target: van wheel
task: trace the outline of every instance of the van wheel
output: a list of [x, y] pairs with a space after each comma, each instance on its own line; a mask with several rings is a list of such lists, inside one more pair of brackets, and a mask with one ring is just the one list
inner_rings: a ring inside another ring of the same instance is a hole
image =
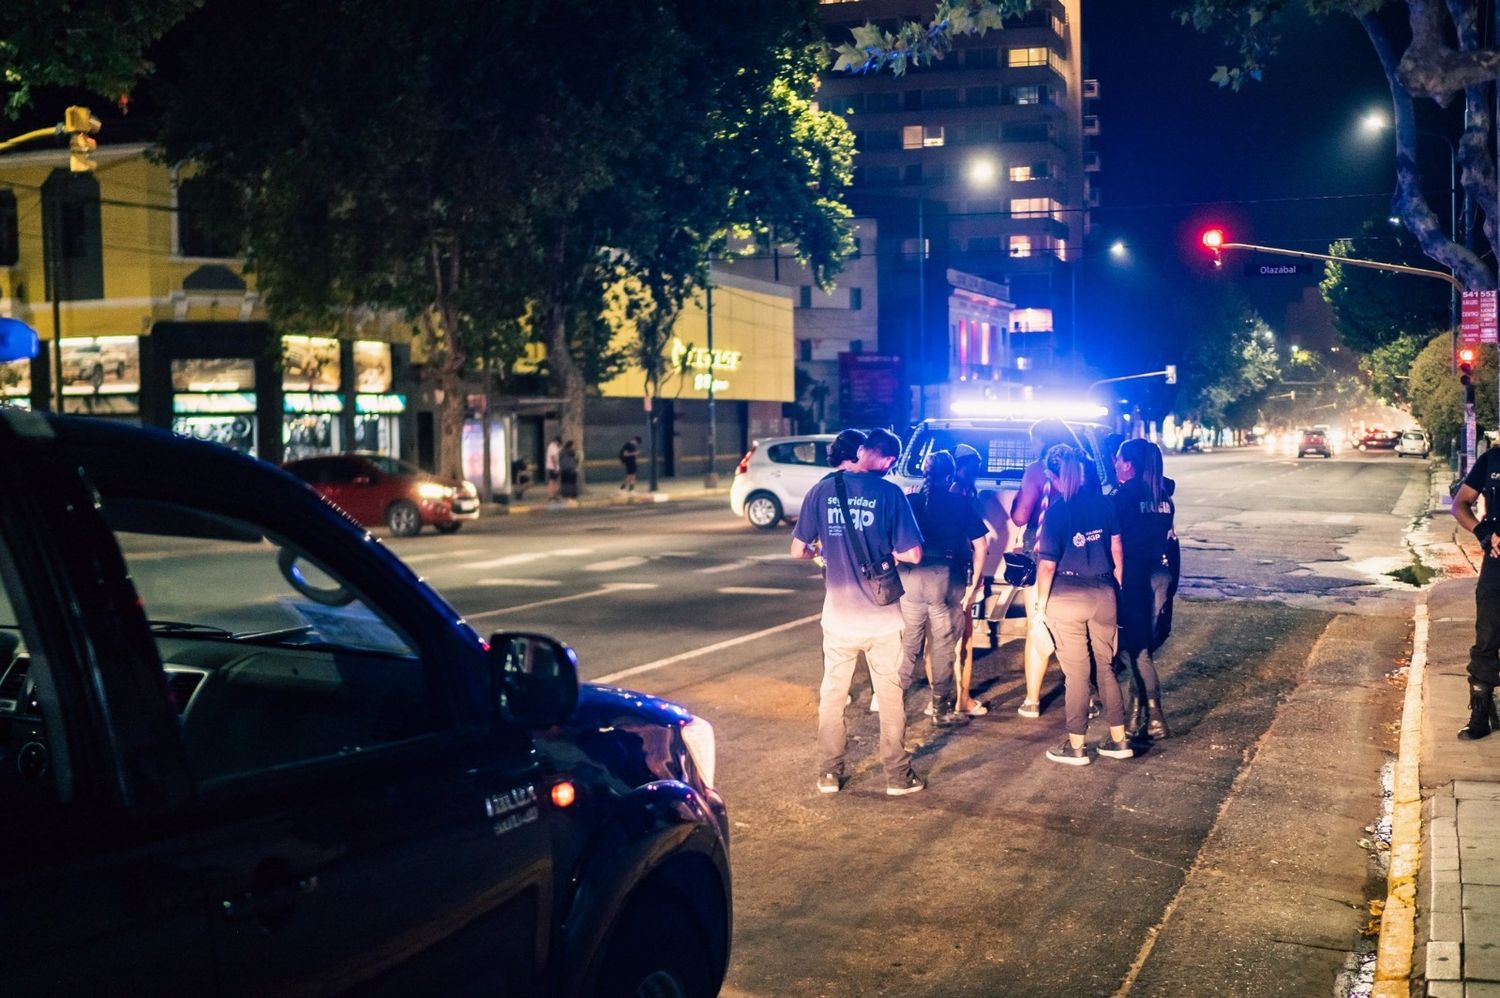
[[701, 928], [695, 924], [696, 915], [691, 906], [666, 893], [651, 892], [631, 902], [621, 914], [601, 977], [600, 995], [605, 998], [708, 998], [718, 992], [718, 984]]
[[420, 531], [422, 524], [420, 514], [415, 505], [407, 501], [403, 500], [392, 504], [387, 510], [386, 521], [393, 534], [402, 537], [416, 536]]
[[773, 494], [766, 492], [756, 492], [748, 498], [745, 505], [745, 517], [750, 524], [761, 529], [770, 529], [775, 527], [781, 519], [783, 512], [780, 502]]

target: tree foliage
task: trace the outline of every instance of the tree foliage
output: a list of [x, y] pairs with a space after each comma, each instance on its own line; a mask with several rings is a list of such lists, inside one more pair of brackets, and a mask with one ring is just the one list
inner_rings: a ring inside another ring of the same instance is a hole
[[[1450, 286], [1433, 279], [1329, 262], [1324, 265], [1324, 277], [1319, 286], [1324, 301], [1331, 307], [1337, 329], [1345, 346], [1364, 354], [1409, 335], [1425, 334], [1448, 325], [1450, 308]], [[1431, 267], [1415, 240], [1402, 229], [1379, 233], [1379, 239], [1359, 241], [1358, 248], [1348, 239], [1331, 245], [1329, 255], [1344, 257], [1378, 258], [1382, 261], [1416, 267]], [[1366, 223], [1364, 230], [1367, 236], [1376, 234], [1378, 223]]]
[[1189, 417], [1215, 427], [1246, 428], [1258, 421], [1259, 410], [1269, 389], [1281, 376], [1274, 336], [1268, 325], [1238, 296], [1232, 294], [1205, 299], [1194, 304], [1189, 321], [1194, 332], [1193, 344], [1180, 373], [1179, 397], [1189, 400]]
[[34, 89], [42, 87], [81, 87], [115, 100], [128, 93], [137, 80], [152, 69], [144, 54], [150, 45], [203, 0], [91, 0], [81, 3], [70, 0], [13, 0], [0, 8], [0, 94], [4, 95], [5, 113], [14, 120], [31, 101]]
[[[1461, 440], [1463, 433], [1463, 387], [1452, 373], [1451, 343], [1447, 333], [1432, 337], [1423, 347], [1410, 367], [1409, 389], [1412, 413], [1432, 436], [1435, 448], [1441, 453], [1449, 453], [1453, 440]], [[1477, 386], [1485, 386], [1476, 391], [1475, 407], [1477, 424], [1490, 429], [1496, 427], [1496, 355], [1494, 346], [1482, 346], [1472, 378]]]
[[[1370, 390], [1378, 397], [1394, 405], [1410, 408], [1413, 402], [1410, 386], [1410, 374], [1415, 360], [1429, 339], [1428, 335], [1404, 334], [1369, 351], [1362, 359], [1363, 372], [1368, 379]], [[1446, 342], [1450, 339], [1445, 332], [1441, 337]]]
[[852, 141], [842, 121], [813, 107], [814, 59], [805, 40], [816, 8], [807, 0], [721, 6], [678, 0], [601, 0], [587, 5], [439, 0], [416, 6], [395, 0], [343, 0], [311, 6], [286, 0], [217, 0], [184, 27], [181, 60], [163, 73], [164, 149], [171, 162], [192, 161], [247, 192], [249, 256], [274, 317], [286, 324], [327, 325], [362, 307], [396, 310], [410, 318], [429, 356], [432, 384], [444, 392], [442, 464], [456, 471], [462, 401], [456, 388], [480, 345], [501, 362], [518, 354], [528, 333], [546, 345], [548, 370], [564, 400], [563, 435], [583, 443], [583, 397], [589, 384], [618, 367], [601, 322], [608, 290], [623, 274], [655, 275], [666, 311], [676, 309], [706, 273], [708, 254], [730, 227], [775, 225], [825, 281], [852, 246], [842, 194], [850, 175]]

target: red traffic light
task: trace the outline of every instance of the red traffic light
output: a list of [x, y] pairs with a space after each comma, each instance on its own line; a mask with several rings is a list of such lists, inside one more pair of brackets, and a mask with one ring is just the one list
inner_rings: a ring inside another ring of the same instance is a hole
[[1218, 228], [1210, 228], [1203, 233], [1201, 240], [1204, 247], [1210, 250], [1217, 252], [1224, 245], [1225, 238], [1223, 230]]
[[1476, 350], [1472, 347], [1461, 347], [1458, 352], [1458, 360], [1461, 365], [1467, 365], [1472, 366], [1476, 358]]

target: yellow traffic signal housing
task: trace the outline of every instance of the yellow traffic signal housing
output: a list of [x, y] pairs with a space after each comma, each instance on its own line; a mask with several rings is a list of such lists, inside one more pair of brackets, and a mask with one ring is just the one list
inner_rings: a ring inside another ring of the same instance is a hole
[[91, 111], [86, 107], [80, 106], [70, 106], [65, 110], [64, 131], [73, 134], [90, 134], [98, 132], [101, 126], [100, 121], [92, 115]]
[[74, 133], [70, 141], [70, 171], [75, 172], [89, 172], [94, 170], [97, 164], [91, 157], [91, 153], [97, 148], [97, 141], [87, 135]]

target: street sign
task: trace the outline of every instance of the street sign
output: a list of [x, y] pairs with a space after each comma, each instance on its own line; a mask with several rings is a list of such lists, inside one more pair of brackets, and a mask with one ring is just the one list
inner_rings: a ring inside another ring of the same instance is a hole
[[1497, 292], [1492, 290], [1466, 291], [1462, 293], [1460, 342], [1469, 343], [1496, 343], [1500, 336], [1497, 336]]
[[1256, 261], [1245, 264], [1244, 269], [1245, 276], [1254, 277], [1293, 277], [1307, 275], [1312, 272], [1311, 264], [1300, 262], [1270, 262]]

